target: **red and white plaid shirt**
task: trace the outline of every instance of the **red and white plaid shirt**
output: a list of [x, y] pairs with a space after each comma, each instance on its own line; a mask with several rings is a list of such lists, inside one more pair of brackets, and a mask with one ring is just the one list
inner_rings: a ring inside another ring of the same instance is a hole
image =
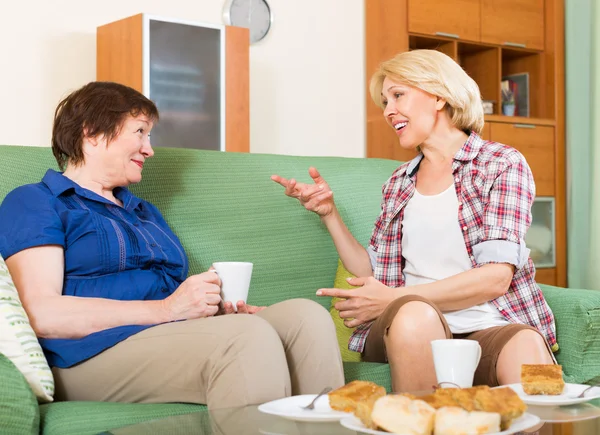
[[[461, 149], [455, 154], [452, 168], [459, 205], [458, 217], [467, 251], [473, 268], [492, 263], [512, 263], [516, 268], [508, 293], [490, 301], [509, 322], [530, 325], [538, 329], [546, 338], [551, 347], [557, 350], [554, 317], [535, 281], [535, 269], [524, 241], [525, 235], [531, 223], [531, 207], [535, 197], [535, 185], [531, 171], [524, 157], [515, 149], [499, 143], [483, 140], [473, 132]], [[415, 191], [416, 174], [423, 155], [400, 166], [384, 185], [381, 213], [376, 221], [369, 248], [373, 261], [374, 277], [386, 285], [395, 288], [405, 286], [402, 251], [402, 220], [405, 207]], [[349, 350], [362, 352], [372, 323], [368, 322], [356, 328], [349, 341]]]

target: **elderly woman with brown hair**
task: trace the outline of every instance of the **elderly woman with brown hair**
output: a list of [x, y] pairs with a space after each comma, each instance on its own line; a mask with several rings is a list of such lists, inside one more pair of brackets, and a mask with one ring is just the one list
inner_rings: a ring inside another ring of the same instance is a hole
[[315, 184], [300, 183], [274, 175], [272, 179], [285, 187], [285, 193], [298, 199], [305, 208], [318, 214], [331, 235], [343, 263], [356, 277], [349, 283], [361, 287], [354, 290], [322, 289], [317, 294], [345, 298], [335, 305], [348, 327], [356, 327], [349, 343], [349, 349], [360, 352], [365, 361], [390, 362], [394, 391], [429, 389], [436, 381], [430, 342], [437, 339], [465, 338], [478, 341], [482, 349], [481, 360], [475, 374], [474, 385], [494, 385], [520, 382], [521, 364], [553, 363], [552, 348], [557, 349], [554, 317], [535, 279], [535, 269], [524, 240], [531, 221], [531, 208], [535, 195], [535, 185], [531, 171], [523, 155], [511, 146], [484, 140], [479, 136], [485, 123], [479, 87], [455, 61], [443, 53], [432, 50], [415, 50], [402, 53], [382, 63], [371, 79], [371, 98], [383, 111], [383, 116], [398, 137], [398, 147], [419, 152], [414, 159], [400, 166], [384, 185], [381, 212], [366, 250], [349, 232], [334, 204], [332, 191], [314, 167], [309, 170]]
[[22, 186], [9, 193], [0, 207], [0, 249], [56, 379], [57, 400], [206, 403], [211, 409], [255, 404], [295, 394], [316, 393], [327, 386], [335, 388], [343, 384], [343, 372], [334, 327], [328, 312], [315, 302], [299, 299], [285, 301], [264, 309], [237, 302], [238, 315], [230, 303], [222, 305], [219, 276], [210, 271], [188, 277], [188, 261], [183, 247], [156, 207], [131, 193], [126, 187], [141, 180], [145, 162], [155, 154], [150, 143], [150, 132], [159, 115], [155, 104], [130, 87], [108, 82], [92, 82], [67, 96], [56, 108], [51, 147], [63, 173], [49, 169], [40, 183]]

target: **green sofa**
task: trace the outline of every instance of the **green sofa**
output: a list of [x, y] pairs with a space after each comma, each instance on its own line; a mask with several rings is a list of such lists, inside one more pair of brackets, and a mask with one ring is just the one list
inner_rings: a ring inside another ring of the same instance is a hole
[[[282, 188], [271, 181], [270, 176], [275, 173], [308, 181], [307, 169], [311, 165], [316, 166], [334, 190], [336, 202], [349, 228], [361, 243], [367, 244], [380, 204], [381, 186], [400, 163], [391, 160], [324, 157], [301, 157], [213, 152], [182, 149], [157, 148], [155, 157], [145, 166], [144, 180], [132, 191], [158, 206], [184, 245], [190, 260], [192, 274], [204, 271], [214, 262], [220, 260], [243, 260], [255, 263], [248, 302], [258, 305], [268, 305], [290, 298], [310, 298], [329, 308], [329, 299], [316, 297], [315, 290], [333, 285], [338, 257], [328, 233], [317, 217], [283, 194]], [[4, 356], [0, 355], [0, 433], [21, 434], [37, 433], [68, 435], [93, 434], [118, 427], [164, 416], [188, 413], [201, 409], [200, 405], [178, 404], [132, 404], [81, 402], [67, 402], [38, 405], [24, 378]], [[600, 292], [543, 286], [544, 293], [556, 316], [560, 350], [557, 355], [569, 382], [585, 383], [600, 380]], [[56, 167], [50, 148], [0, 146], [0, 201], [12, 189], [22, 184], [38, 182], [47, 168]], [[362, 363], [345, 363], [346, 381], [357, 379], [372, 380], [390, 388], [389, 368], [386, 364]]]

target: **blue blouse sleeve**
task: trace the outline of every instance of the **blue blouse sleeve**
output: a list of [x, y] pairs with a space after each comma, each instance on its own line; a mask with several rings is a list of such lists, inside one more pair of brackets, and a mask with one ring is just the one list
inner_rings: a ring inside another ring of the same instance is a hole
[[65, 233], [61, 219], [53, 205], [54, 197], [46, 188], [38, 184], [21, 186], [8, 194], [0, 206], [0, 255], [5, 259], [16, 253], [28, 248], [45, 245], [56, 245], [65, 246]]

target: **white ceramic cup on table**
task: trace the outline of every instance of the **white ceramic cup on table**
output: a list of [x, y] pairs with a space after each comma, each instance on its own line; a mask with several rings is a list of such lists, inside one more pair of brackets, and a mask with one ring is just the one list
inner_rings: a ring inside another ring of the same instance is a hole
[[235, 311], [237, 311], [236, 303], [241, 300], [246, 303], [250, 284], [253, 267], [253, 263], [247, 262], [217, 262], [212, 264], [222, 283], [221, 290], [221, 295], [223, 302], [231, 302]]
[[473, 340], [457, 339], [443, 339], [431, 341], [435, 371], [438, 384], [443, 388], [456, 388], [456, 386], [463, 388], [473, 387], [474, 374], [480, 361], [481, 355], [481, 348], [478, 342]]

